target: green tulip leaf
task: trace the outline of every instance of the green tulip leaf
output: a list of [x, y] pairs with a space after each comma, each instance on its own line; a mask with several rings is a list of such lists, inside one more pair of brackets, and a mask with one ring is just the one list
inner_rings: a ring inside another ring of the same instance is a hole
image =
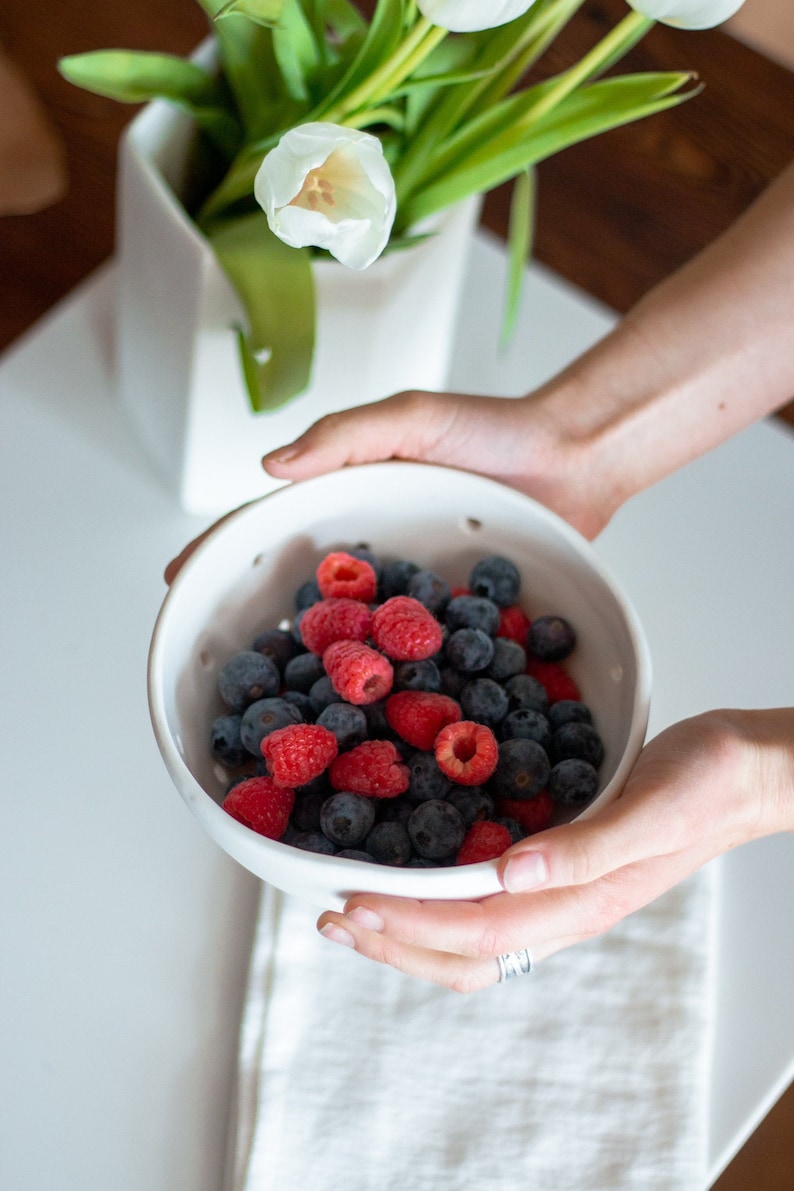
[[203, 104], [219, 97], [218, 84], [206, 70], [194, 63], [174, 55], [122, 49], [109, 49], [68, 56], [60, 59], [58, 66], [60, 74], [70, 82], [94, 93], [106, 96], [120, 102], [137, 103], [147, 102], [155, 97], [188, 103]]
[[217, 21], [234, 15], [243, 16], [255, 23], [267, 27], [271, 27], [279, 20], [285, 0], [230, 0], [215, 13], [214, 20]]
[[259, 412], [275, 409], [285, 404], [304, 390], [310, 381], [315, 337], [315, 295], [310, 250], [290, 248], [270, 231], [264, 212], [258, 211], [238, 218], [215, 223], [208, 237], [221, 266], [232, 284], [245, 311], [247, 326], [236, 328], [243, 372], [252, 408]]
[[504, 310], [501, 334], [501, 346], [506, 347], [512, 339], [515, 329], [527, 263], [531, 255], [534, 232], [536, 201], [536, 177], [534, 168], [530, 167], [516, 176], [511, 197], [508, 230], [508, 263]]

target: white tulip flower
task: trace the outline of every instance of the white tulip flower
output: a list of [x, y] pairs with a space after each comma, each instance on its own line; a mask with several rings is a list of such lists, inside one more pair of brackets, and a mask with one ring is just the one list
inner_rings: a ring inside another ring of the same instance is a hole
[[341, 264], [358, 271], [367, 267], [382, 253], [390, 235], [396, 211], [395, 186], [379, 140], [366, 132], [329, 123], [317, 122], [301, 125], [287, 132], [265, 157], [256, 175], [254, 192], [275, 235], [292, 247], [314, 246], [327, 249]]
[[471, 32], [499, 26], [509, 22], [524, 14], [536, 0], [417, 0], [417, 6], [424, 17], [435, 25], [453, 32]]
[[745, 0], [627, 0], [633, 9], [650, 19], [672, 26], [690, 30], [706, 29], [719, 25], [737, 12]]

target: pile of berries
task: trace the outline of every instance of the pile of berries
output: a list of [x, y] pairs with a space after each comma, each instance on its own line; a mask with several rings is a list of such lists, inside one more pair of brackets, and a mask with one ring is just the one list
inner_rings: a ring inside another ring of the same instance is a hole
[[498, 857], [514, 843], [589, 803], [597, 793], [604, 748], [591, 714], [564, 664], [576, 646], [575, 628], [559, 614], [529, 618], [520, 605], [520, 575], [513, 562], [499, 556], [484, 557], [472, 568], [466, 589], [452, 588], [443, 577], [407, 560], [384, 563], [364, 547], [329, 553], [295, 594], [295, 619], [260, 633], [248, 649], [231, 656], [219, 673], [218, 688], [225, 710], [212, 724], [210, 749], [229, 779], [223, 802], [225, 811], [258, 833], [305, 850], [390, 865], [424, 867], [473, 863]]

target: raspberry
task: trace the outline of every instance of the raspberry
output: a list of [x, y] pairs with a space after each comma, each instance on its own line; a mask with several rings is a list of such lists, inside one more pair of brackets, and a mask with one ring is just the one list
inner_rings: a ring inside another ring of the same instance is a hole
[[520, 606], [512, 605], [508, 607], [500, 609], [500, 622], [495, 636], [509, 639], [524, 647], [526, 646], [527, 636], [531, 623], [529, 618]]
[[387, 658], [361, 641], [353, 640], [341, 640], [330, 644], [323, 654], [323, 664], [336, 692], [349, 702], [358, 705], [374, 703], [384, 697], [390, 692], [393, 682], [393, 669]]
[[444, 727], [439, 733], [435, 742], [435, 756], [440, 769], [449, 777], [459, 784], [469, 786], [479, 785], [487, 780], [495, 769], [499, 755], [497, 742], [490, 728], [472, 721], [461, 721]]
[[554, 809], [554, 804], [547, 790], [543, 790], [533, 798], [526, 800], [511, 799], [502, 797], [496, 798], [496, 808], [500, 815], [516, 820], [527, 834], [533, 834], [546, 828], [550, 823]]
[[335, 735], [327, 728], [314, 724], [295, 724], [273, 731], [262, 740], [261, 749], [273, 781], [279, 786], [295, 788], [306, 784], [325, 771], [337, 755], [338, 747]]
[[508, 828], [494, 822], [484, 820], [475, 822], [468, 830], [455, 861], [456, 865], [471, 864], [497, 858], [512, 845], [512, 839]]
[[386, 655], [396, 661], [421, 660], [431, 657], [441, 649], [443, 638], [441, 626], [430, 611], [415, 598], [407, 596], [396, 596], [387, 600], [376, 609], [372, 616], [371, 633], [376, 644]]
[[581, 700], [581, 694], [577, 685], [562, 665], [556, 662], [545, 662], [531, 657], [527, 664], [527, 674], [539, 680], [545, 688], [550, 703], [554, 703], [560, 700]]
[[402, 763], [396, 748], [390, 741], [369, 740], [338, 756], [331, 765], [330, 780], [334, 789], [378, 798], [394, 798], [408, 789], [409, 773], [407, 766]]
[[339, 640], [366, 640], [369, 634], [371, 615], [369, 607], [363, 601], [342, 597], [330, 597], [314, 604], [304, 612], [300, 622], [300, 631], [304, 646], [313, 653], [321, 656], [329, 645]]
[[222, 805], [224, 810], [239, 822], [260, 834], [274, 840], [280, 839], [286, 830], [295, 799], [294, 790], [276, 784], [270, 777], [252, 777], [239, 782], [226, 796]]
[[411, 691], [401, 691], [389, 696], [384, 710], [388, 724], [403, 739], [416, 748], [426, 751], [432, 750], [437, 736], [442, 728], [461, 719], [461, 710], [459, 704], [448, 696], [433, 692]]
[[374, 568], [364, 559], [357, 558], [343, 551], [329, 553], [317, 567], [316, 576], [320, 592], [324, 598], [337, 597], [347, 597], [367, 602], [374, 600], [377, 588], [377, 578]]

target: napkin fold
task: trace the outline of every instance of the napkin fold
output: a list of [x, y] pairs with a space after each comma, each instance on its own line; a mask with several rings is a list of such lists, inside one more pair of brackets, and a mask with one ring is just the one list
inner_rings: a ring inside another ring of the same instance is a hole
[[419, 1191], [701, 1191], [705, 1184], [714, 916], [713, 875], [703, 870], [599, 939], [575, 946], [537, 965], [532, 974], [466, 997], [381, 967], [318, 936], [314, 908], [263, 885], [241, 1032], [236, 1110], [233, 1114], [228, 1191]]

